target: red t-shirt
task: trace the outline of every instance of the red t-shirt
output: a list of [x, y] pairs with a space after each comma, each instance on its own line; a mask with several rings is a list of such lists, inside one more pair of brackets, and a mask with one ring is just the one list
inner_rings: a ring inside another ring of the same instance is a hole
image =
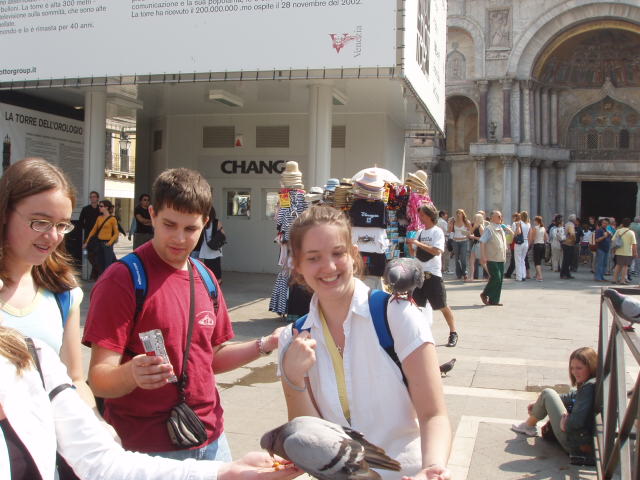
[[[177, 270], [166, 263], [158, 255], [149, 241], [136, 250], [144, 265], [147, 274], [148, 291], [145, 303], [134, 325], [135, 293], [128, 268], [122, 263], [113, 264], [100, 278], [92, 290], [83, 343], [87, 346], [96, 345], [122, 354], [122, 364], [130, 360], [130, 353], [143, 354], [144, 350], [138, 333], [159, 328], [163, 334], [168, 354], [175, 373], [180, 379], [188, 327], [190, 290], [188, 271]], [[234, 337], [225, 301], [219, 289], [219, 306], [216, 318], [208, 291], [196, 269], [194, 269], [196, 314], [188, 365], [189, 381], [186, 390], [187, 404], [196, 412], [207, 428], [209, 441], [215, 441], [223, 432], [223, 411], [212, 368], [214, 357], [213, 348]], [[165, 423], [172, 408], [179, 403], [177, 384], [171, 383], [158, 389], [148, 390], [137, 388], [123, 397], [105, 400], [105, 418], [117, 431], [125, 449], [141, 452], [159, 452], [176, 450], [169, 437]]]

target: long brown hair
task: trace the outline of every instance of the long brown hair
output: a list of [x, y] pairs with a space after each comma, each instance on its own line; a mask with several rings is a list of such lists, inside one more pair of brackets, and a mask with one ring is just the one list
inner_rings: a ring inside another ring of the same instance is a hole
[[[594, 349], [590, 347], [581, 347], [573, 352], [570, 356], [569, 365], [574, 358], [579, 361], [585, 365], [589, 370], [589, 378], [593, 378], [596, 376], [597, 366], [597, 362], [598, 356]], [[571, 371], [569, 366], [569, 373], [572, 385], [576, 386], [577, 382]]]
[[[5, 243], [7, 234], [6, 230], [8, 216], [18, 203], [27, 197], [51, 190], [61, 190], [71, 201], [75, 207], [76, 197], [75, 189], [69, 180], [60, 169], [41, 158], [26, 158], [10, 166], [0, 180], [0, 279], [7, 284], [11, 284], [6, 263]], [[67, 254], [63, 240], [46, 259], [43, 264], [33, 266], [31, 273], [36, 285], [56, 293], [71, 289], [78, 285], [71, 264], [71, 257]]]
[[[335, 208], [324, 205], [313, 206], [302, 213], [294, 222], [289, 233], [289, 243], [291, 250], [291, 254], [295, 267], [299, 264], [302, 253], [302, 246], [304, 238], [308, 231], [312, 228], [319, 225], [334, 225], [338, 227], [347, 247], [347, 251], [351, 254], [352, 237], [351, 224], [347, 216], [341, 211]], [[361, 255], [357, 255], [353, 258], [354, 262], [354, 275], [359, 276], [364, 271], [364, 267]], [[302, 276], [294, 271], [292, 277], [292, 282], [305, 286]]]
[[3, 356], [15, 365], [18, 374], [20, 375], [24, 369], [29, 368], [32, 362], [32, 358], [22, 335], [15, 330], [6, 327], [0, 326], [0, 356]]

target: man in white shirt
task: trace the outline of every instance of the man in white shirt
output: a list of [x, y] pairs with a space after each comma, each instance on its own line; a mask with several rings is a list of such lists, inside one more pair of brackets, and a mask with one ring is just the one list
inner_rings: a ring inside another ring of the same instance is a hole
[[[440, 210], [437, 222], [437, 226], [443, 231], [445, 238], [445, 246], [446, 244], [446, 238], [448, 234], [448, 218], [449, 218], [447, 210]], [[441, 270], [442, 274], [449, 273], [448, 269], [448, 265], [450, 257], [449, 252], [445, 249], [441, 257]]]
[[441, 256], [445, 250], [445, 235], [441, 228], [437, 227], [438, 213], [433, 203], [421, 206], [418, 212], [420, 219], [427, 228], [418, 232], [415, 238], [407, 239], [409, 245], [410, 253], [421, 261], [423, 269], [424, 281], [422, 287], [414, 290], [412, 296], [418, 306], [425, 307], [428, 300], [433, 310], [438, 310], [442, 312], [450, 330], [447, 346], [454, 347], [457, 343], [458, 339], [453, 312], [446, 303], [446, 289], [442, 278], [441, 261]]

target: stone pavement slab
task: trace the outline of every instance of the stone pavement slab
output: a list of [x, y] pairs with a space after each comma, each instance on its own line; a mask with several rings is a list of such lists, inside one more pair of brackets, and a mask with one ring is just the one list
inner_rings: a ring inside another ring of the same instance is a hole
[[[589, 272], [577, 272], [576, 280], [564, 281], [545, 269], [545, 282], [505, 280], [502, 298], [503, 307], [487, 307], [481, 304], [479, 296], [485, 282], [462, 283], [445, 276], [448, 300], [455, 314], [460, 340], [455, 348], [445, 348], [448, 330], [441, 314], [435, 313], [432, 326], [440, 362], [457, 359], [454, 369], [442, 380], [454, 437], [451, 464], [455, 479], [557, 479], [596, 478], [594, 469], [573, 467], [569, 465], [567, 456], [555, 446], [541, 440], [526, 438], [509, 430], [511, 423], [524, 420], [527, 406], [543, 388], [551, 387], [562, 390], [569, 389], [568, 358], [571, 351], [582, 346], [596, 347], [600, 288], [604, 285], [592, 281]], [[274, 353], [237, 370], [217, 376], [225, 412], [225, 427], [234, 457], [259, 448], [259, 438], [265, 431], [286, 421], [286, 408], [275, 370], [276, 355]], [[229, 306], [237, 340], [248, 340], [267, 333], [283, 324], [276, 315], [267, 310], [275, 275], [224, 272], [223, 292]], [[628, 367], [629, 375], [637, 374], [637, 368]]]

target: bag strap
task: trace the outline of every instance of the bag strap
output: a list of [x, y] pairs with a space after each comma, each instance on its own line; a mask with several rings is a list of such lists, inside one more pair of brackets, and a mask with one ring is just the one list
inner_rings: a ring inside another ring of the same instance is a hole
[[[38, 372], [44, 389], [46, 392], [46, 387], [44, 379], [43, 373], [35, 345], [32, 338], [28, 337], [25, 337], [25, 341], [27, 345], [30, 354]], [[60, 393], [68, 388], [75, 388], [74, 386], [68, 383], [63, 383], [54, 388], [51, 392], [48, 393], [49, 399], [51, 401]]]
[[68, 317], [71, 305], [71, 294], [70, 290], [66, 290], [58, 293], [54, 293], [54, 297], [59, 308], [62, 319], [62, 324], [63, 328], [65, 328]]
[[182, 373], [181, 377], [177, 385], [180, 393], [181, 403], [186, 401], [185, 389], [188, 382], [188, 375], [187, 371], [188, 367], [188, 359], [190, 351], [194, 325], [195, 321], [195, 282], [191, 262], [187, 261], [187, 266], [189, 274], [190, 290], [189, 322], [185, 351], [183, 358]]
[[[394, 348], [394, 342], [388, 321], [387, 308], [388, 301], [390, 294], [381, 290], [374, 290], [369, 293], [368, 303], [375, 331], [380, 345], [387, 354], [399, 368], [402, 374], [404, 383], [408, 386], [408, 381], [403, 371], [401, 363]], [[308, 316], [309, 315], [303, 315], [292, 324], [292, 329], [296, 328], [297, 332], [310, 331], [310, 328], [303, 328]]]
[[98, 239], [98, 236], [100, 232], [110, 218], [113, 218], [113, 215], [109, 215], [100, 226], [97, 231], [95, 235], [95, 238]]
[[119, 262], [123, 263], [128, 268], [132, 281], [134, 287], [136, 303], [136, 308], [134, 320], [134, 323], [141, 311], [147, 295], [147, 290], [148, 284], [146, 271], [141, 259], [137, 253], [133, 252], [120, 259]]
[[210, 299], [212, 300], [214, 307], [214, 313], [217, 315], [219, 303], [218, 302], [218, 290], [210, 272], [206, 267], [200, 260], [191, 258], [198, 272], [208, 291]]

